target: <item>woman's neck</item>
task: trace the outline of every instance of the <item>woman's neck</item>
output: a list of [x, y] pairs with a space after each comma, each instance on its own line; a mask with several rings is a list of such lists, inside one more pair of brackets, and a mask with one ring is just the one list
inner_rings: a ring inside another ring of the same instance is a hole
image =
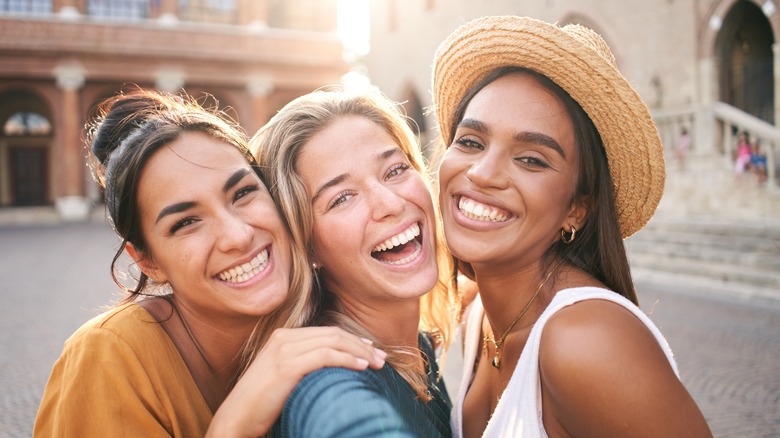
[[[474, 267], [480, 298], [488, 320], [494, 331], [500, 333], [507, 329], [520, 312], [532, 299], [549, 272], [542, 270], [540, 265], [533, 265], [515, 271], [509, 274], [502, 272], [494, 272], [487, 268]], [[532, 320], [531, 316], [536, 315], [539, 308], [544, 308], [550, 301], [549, 286], [552, 281], [548, 281], [531, 304], [523, 320]], [[518, 326], [525, 325], [522, 320]]]
[[340, 306], [342, 313], [359, 324], [379, 340], [383, 344], [391, 346], [418, 347], [418, 332], [420, 313], [419, 298], [383, 302], [378, 305], [346, 300], [340, 300]]
[[159, 321], [173, 342], [182, 357], [205, 400], [214, 413], [229, 392], [234, 377], [238, 370], [240, 353], [254, 326], [253, 324], [240, 324], [230, 323], [220, 324], [216, 321], [206, 319], [176, 301], [174, 297], [144, 300], [141, 305]]

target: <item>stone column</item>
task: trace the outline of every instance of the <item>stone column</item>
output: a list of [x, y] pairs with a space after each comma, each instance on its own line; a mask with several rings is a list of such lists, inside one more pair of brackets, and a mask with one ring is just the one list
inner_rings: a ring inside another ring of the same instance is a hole
[[57, 86], [61, 90], [59, 113], [59, 131], [56, 135], [54, 155], [55, 171], [55, 207], [63, 220], [82, 220], [87, 218], [90, 210], [89, 202], [85, 194], [85, 151], [82, 144], [80, 132], [82, 121], [78, 91], [83, 85], [85, 81], [85, 71], [80, 64], [62, 64], [56, 67], [54, 71]]
[[159, 0], [159, 6], [152, 17], [153, 18], [157, 19], [158, 23], [164, 25], [174, 25], [179, 22], [179, 14], [177, 0]]
[[716, 82], [715, 62], [714, 58], [699, 59], [698, 69], [699, 85], [699, 104], [695, 115], [694, 138], [694, 152], [698, 155], [709, 155], [715, 153], [715, 123], [712, 105], [716, 99], [717, 93]]
[[268, 0], [238, 0], [237, 4], [238, 22], [239, 25], [246, 25], [256, 27], [263, 27], [267, 26], [268, 20]]
[[53, 0], [52, 11], [61, 18], [66, 19], [78, 19], [81, 15], [86, 13], [86, 7], [84, 1], [74, 0]]
[[246, 87], [251, 100], [251, 112], [249, 122], [242, 123], [250, 136], [270, 119], [269, 97], [274, 89], [273, 81], [267, 76], [259, 75], [249, 79]]
[[185, 84], [185, 74], [183, 71], [173, 68], [164, 68], [154, 72], [155, 82], [155, 86], [157, 89], [171, 93], [177, 93], [181, 91]]
[[774, 94], [774, 123], [776, 127], [780, 127], [780, 46], [776, 43], [772, 45], [773, 55], [773, 72]]

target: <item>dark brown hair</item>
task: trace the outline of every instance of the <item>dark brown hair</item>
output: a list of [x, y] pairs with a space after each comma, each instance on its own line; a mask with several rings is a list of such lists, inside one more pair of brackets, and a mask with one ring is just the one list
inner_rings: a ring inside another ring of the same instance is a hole
[[136, 286], [131, 289], [119, 280], [116, 264], [128, 242], [142, 255], [147, 256], [148, 246], [142, 233], [137, 196], [140, 175], [150, 158], [156, 151], [178, 139], [185, 132], [201, 132], [236, 147], [260, 175], [254, 159], [247, 147], [245, 135], [228, 117], [216, 109], [205, 109], [190, 97], [149, 90], [139, 89], [129, 93], [116, 95], [102, 102], [98, 107], [99, 115], [88, 125], [87, 140], [90, 147], [89, 163], [95, 180], [103, 187], [108, 217], [115, 232], [123, 239], [111, 263], [112, 277], [119, 286], [130, 294], [124, 301], [132, 301], [142, 294], [148, 283], [148, 278], [142, 271], [139, 275]]
[[[579, 152], [579, 178], [571, 203], [584, 202], [588, 212], [582, 229], [577, 231], [575, 241], [567, 245], [559, 239], [545, 252], [544, 261], [548, 269], [555, 260], [561, 260], [590, 274], [610, 289], [638, 304], [618, 221], [607, 158], [600, 135], [589, 116], [575, 100], [564, 90], [545, 76], [529, 69], [518, 67], [501, 67], [491, 72], [466, 92], [456, 107], [451, 120], [441, 121], [450, 125], [451, 138], [446, 139], [446, 148], [454, 141], [455, 128], [461, 121], [469, 104], [476, 94], [489, 84], [502, 77], [511, 74], [523, 74], [531, 76], [556, 96], [563, 105], [573, 124], [576, 146]], [[473, 269], [469, 264], [455, 258], [456, 270], [474, 279]]]

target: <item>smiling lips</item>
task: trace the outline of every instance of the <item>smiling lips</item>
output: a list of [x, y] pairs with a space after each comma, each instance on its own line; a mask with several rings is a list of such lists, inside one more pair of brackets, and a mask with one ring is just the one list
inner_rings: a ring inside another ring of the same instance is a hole
[[503, 222], [509, 219], [511, 215], [508, 211], [484, 204], [483, 204], [465, 196], [461, 196], [458, 205], [458, 209], [468, 218], [474, 220], [486, 222]]
[[399, 265], [407, 263], [413, 260], [420, 254], [422, 247], [420, 240], [420, 227], [418, 223], [415, 223], [406, 230], [388, 239], [374, 248], [371, 255], [377, 260], [384, 263], [394, 265]]
[[233, 283], [240, 283], [248, 280], [262, 272], [268, 266], [268, 248], [265, 249], [248, 262], [238, 266], [229, 269], [218, 274], [217, 277], [223, 281]]

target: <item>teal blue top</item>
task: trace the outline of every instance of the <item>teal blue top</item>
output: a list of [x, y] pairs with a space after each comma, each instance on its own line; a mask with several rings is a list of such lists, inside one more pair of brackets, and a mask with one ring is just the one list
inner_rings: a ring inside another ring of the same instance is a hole
[[419, 342], [423, 357], [427, 357], [428, 388], [433, 398], [427, 403], [418, 399], [416, 394], [408, 384], [389, 364], [379, 370], [355, 371], [342, 368], [325, 368], [309, 374], [298, 384], [289, 397], [279, 418], [270, 433], [272, 437], [452, 437], [449, 422], [451, 403], [443, 382], [438, 377], [438, 370], [432, 344], [428, 336], [420, 335]]

